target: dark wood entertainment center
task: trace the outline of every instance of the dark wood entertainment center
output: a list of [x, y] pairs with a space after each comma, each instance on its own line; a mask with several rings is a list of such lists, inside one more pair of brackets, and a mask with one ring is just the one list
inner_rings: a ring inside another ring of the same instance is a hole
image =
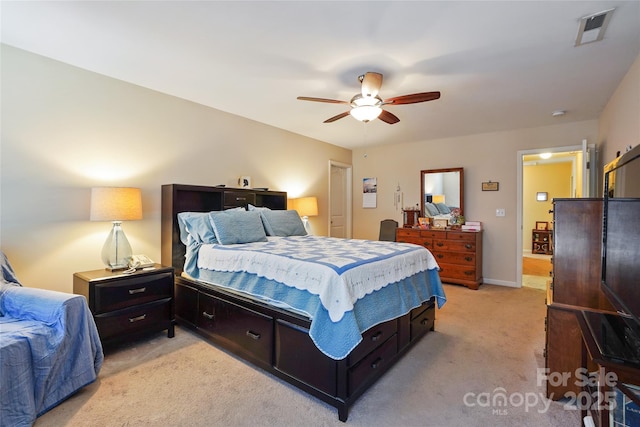
[[205, 212], [250, 204], [277, 209], [286, 209], [286, 193], [280, 192], [173, 184], [162, 185], [162, 264], [173, 266], [175, 270], [175, 317], [178, 325], [191, 329], [216, 345], [257, 366], [325, 402], [337, 408], [340, 421], [347, 421], [349, 407], [405, 353], [423, 336], [435, 328], [435, 303], [433, 298], [406, 314], [373, 327], [364, 333], [362, 342], [343, 360], [331, 359], [319, 350], [308, 335], [311, 320], [306, 317], [274, 307], [232, 291], [181, 276], [184, 261], [185, 247], [180, 240], [176, 214], [186, 211]]

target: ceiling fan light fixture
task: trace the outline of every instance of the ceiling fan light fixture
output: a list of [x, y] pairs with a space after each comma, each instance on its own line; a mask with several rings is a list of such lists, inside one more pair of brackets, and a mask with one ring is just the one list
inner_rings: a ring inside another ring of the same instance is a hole
[[357, 106], [353, 107], [350, 111], [351, 116], [360, 121], [364, 122], [368, 122], [377, 118], [381, 114], [382, 110], [379, 106], [373, 105], [363, 105], [361, 106]]

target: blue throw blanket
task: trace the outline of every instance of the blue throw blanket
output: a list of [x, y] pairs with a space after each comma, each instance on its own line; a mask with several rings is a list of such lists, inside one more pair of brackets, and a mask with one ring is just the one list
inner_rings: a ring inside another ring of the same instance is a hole
[[103, 361], [103, 352], [95, 324], [84, 297], [65, 293], [2, 284], [0, 288], [0, 364], [0, 425], [5, 426], [31, 426], [37, 417], [58, 404], [81, 388], [96, 380]]

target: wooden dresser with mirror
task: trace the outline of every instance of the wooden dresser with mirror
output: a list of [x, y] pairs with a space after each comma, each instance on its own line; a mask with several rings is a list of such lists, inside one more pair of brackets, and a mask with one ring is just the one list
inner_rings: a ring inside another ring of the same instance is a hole
[[[414, 221], [405, 222], [404, 227], [396, 229], [396, 241], [422, 245], [433, 253], [440, 267], [440, 277], [443, 282], [464, 285], [471, 289], [478, 289], [483, 280], [482, 273], [482, 231], [464, 231], [447, 227], [423, 229], [417, 227]], [[437, 169], [422, 170], [420, 175], [421, 201], [419, 215], [427, 218], [425, 203], [442, 203], [451, 208], [458, 207], [464, 216], [464, 168]]]

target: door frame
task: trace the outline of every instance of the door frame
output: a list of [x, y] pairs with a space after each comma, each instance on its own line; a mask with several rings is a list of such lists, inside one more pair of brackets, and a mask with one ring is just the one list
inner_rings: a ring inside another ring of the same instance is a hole
[[[517, 225], [516, 223], [517, 230], [516, 243], [517, 247], [516, 270], [516, 280], [515, 287], [522, 288], [522, 273], [523, 267], [522, 263], [523, 243], [523, 162], [524, 155], [538, 154], [546, 152], [560, 152], [581, 151], [583, 154], [583, 159], [587, 158], [586, 147], [586, 139], [579, 145], [523, 150], [517, 151]], [[583, 160], [582, 164], [583, 170], [583, 183], [588, 176], [590, 170], [584, 170], [584, 168], [588, 168], [588, 163]], [[588, 188], [583, 185], [583, 193]]]
[[331, 171], [332, 167], [342, 168], [346, 170], [346, 179], [345, 188], [343, 189], [346, 199], [346, 238], [351, 238], [352, 234], [352, 199], [353, 195], [352, 190], [352, 173], [353, 166], [349, 164], [333, 160], [329, 160], [328, 165], [328, 195], [327, 199], [328, 207], [328, 226], [327, 230], [330, 237], [331, 233], [331, 222], [332, 218], [331, 201], [331, 193], [333, 189], [331, 178]]

